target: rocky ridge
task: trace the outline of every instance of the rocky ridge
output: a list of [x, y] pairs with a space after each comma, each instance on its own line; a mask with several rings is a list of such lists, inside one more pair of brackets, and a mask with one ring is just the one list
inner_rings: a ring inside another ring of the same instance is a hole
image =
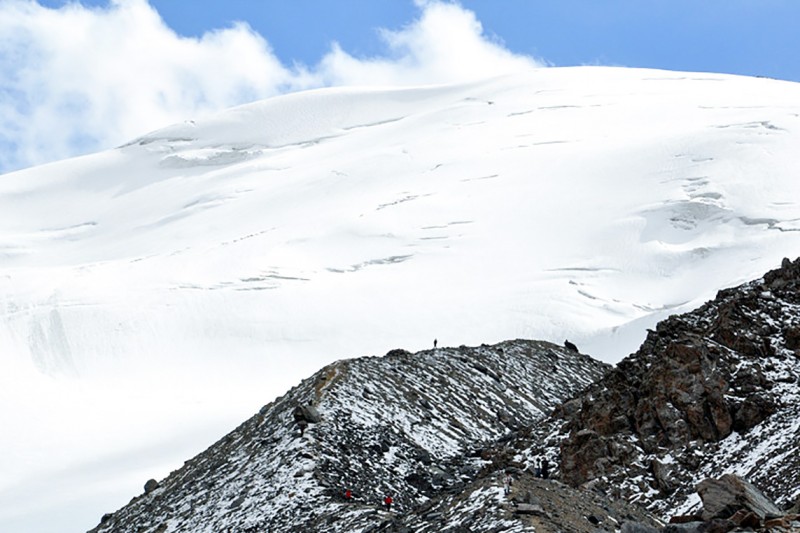
[[[559, 404], [601, 377], [609, 367], [582, 354], [549, 343], [517, 340], [491, 346], [443, 348], [415, 353], [395, 349], [385, 356], [340, 361], [326, 367], [263, 409], [255, 416], [117, 512], [106, 516], [92, 532], [184, 532], [403, 531], [508, 531], [533, 531], [507, 507], [490, 449], [547, 416]], [[382, 509], [382, 497], [391, 493], [395, 502], [390, 513]], [[352, 500], [345, 500], [344, 491], [352, 491]]]
[[650, 332], [639, 350], [624, 360], [580, 396], [564, 403], [538, 433], [550, 434], [549, 451], [560, 455], [561, 475], [567, 484], [589, 488], [644, 505], [666, 518], [672, 514], [698, 512], [701, 504], [694, 487], [705, 479], [727, 473], [737, 474], [760, 488], [781, 507], [790, 507], [800, 495], [800, 260], [784, 260], [781, 267], [752, 282], [719, 292], [716, 297], [692, 313], [670, 317]]
[[[94, 532], [253, 531], [293, 531], [399, 533], [438, 531], [450, 533], [549, 532], [595, 533], [599, 531], [693, 533], [716, 531], [797, 531], [800, 504], [800, 258], [739, 287], [724, 290], [696, 311], [667, 319], [652, 330], [639, 350], [611, 368], [575, 351], [544, 342], [511, 340], [494, 346], [445, 348], [412, 354], [397, 349], [384, 356], [336, 362], [301, 383], [202, 454], [114, 514], [107, 515]], [[557, 480], [535, 477], [532, 466], [543, 456], [555, 463]], [[387, 493], [396, 499], [390, 512], [380, 504]], [[508, 473], [515, 481], [506, 492], [503, 481]]]

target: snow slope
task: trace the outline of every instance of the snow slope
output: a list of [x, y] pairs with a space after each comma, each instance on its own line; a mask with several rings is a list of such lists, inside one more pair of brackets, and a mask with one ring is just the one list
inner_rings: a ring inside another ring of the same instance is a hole
[[636, 349], [648, 327], [668, 314], [699, 306], [719, 289], [752, 279], [800, 251], [800, 161], [795, 157], [800, 138], [800, 85], [786, 82], [711, 74], [585, 67], [540, 70], [466, 85], [411, 89], [331, 89], [283, 96], [154, 132], [115, 150], [0, 176], [0, 423], [9, 437], [0, 440], [0, 531], [59, 531], [91, 526], [105, 510], [117, 508], [150, 477], [161, 477], [186, 457], [194, 455], [264, 403], [324, 365], [342, 357], [427, 347], [436, 336], [442, 345], [477, 344], [511, 338], [572, 339], [586, 352], [613, 363]]

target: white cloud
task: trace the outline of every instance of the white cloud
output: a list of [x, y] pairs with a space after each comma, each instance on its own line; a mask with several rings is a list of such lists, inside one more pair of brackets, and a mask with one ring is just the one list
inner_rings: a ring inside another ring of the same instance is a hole
[[418, 20], [399, 31], [383, 30], [381, 33], [388, 47], [389, 55], [383, 58], [365, 59], [355, 59], [336, 45], [320, 64], [317, 72], [327, 84], [379, 84], [400, 85], [456, 82], [503, 74], [543, 65], [531, 58], [514, 54], [485, 36], [481, 25], [473, 13], [456, 4], [429, 1], [416, 3], [424, 10]]
[[146, 0], [114, 0], [105, 8], [90, 8], [72, 3], [58, 9], [45, 8], [32, 0], [3, 0], [0, 4], [0, 172], [115, 146], [153, 129], [227, 107], [291, 91], [329, 85], [387, 85], [447, 83], [495, 75], [540, 65], [531, 58], [515, 55], [485, 36], [474, 14], [458, 5], [436, 1], [418, 1], [421, 17], [398, 31], [381, 30], [387, 49], [384, 57], [355, 58], [335, 44], [316, 66], [283, 65], [264, 38], [244, 24], [209, 32], [198, 38], [181, 37], [171, 30]]

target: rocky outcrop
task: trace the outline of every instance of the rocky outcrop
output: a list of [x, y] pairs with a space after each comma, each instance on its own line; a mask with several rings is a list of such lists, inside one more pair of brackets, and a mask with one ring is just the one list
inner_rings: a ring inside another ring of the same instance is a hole
[[701, 512], [691, 515], [673, 516], [667, 526], [662, 529], [654, 529], [649, 526], [636, 523], [623, 525], [622, 531], [636, 531], [640, 530], [655, 533], [705, 533], [756, 532], [772, 533], [800, 531], [800, 515], [782, 512], [773, 502], [754, 486], [736, 475], [726, 474], [717, 479], [706, 479], [698, 484], [697, 491], [703, 504]]
[[677, 506], [692, 507], [689, 498], [696, 483], [703, 477], [717, 476], [730, 469], [762, 483], [773, 498], [783, 505], [794, 501], [800, 489], [800, 428], [794, 422], [800, 415], [800, 271], [800, 261], [784, 260], [781, 268], [767, 273], [761, 280], [718, 292], [716, 299], [685, 315], [673, 316], [657, 325], [637, 352], [620, 362], [607, 376], [580, 396], [559, 407], [549, 425], [560, 433], [559, 448], [562, 480], [574, 486], [591, 486], [620, 497], [633, 498], [666, 515]]
[[717, 518], [726, 519], [734, 516], [737, 512], [752, 513], [761, 521], [778, 518], [784, 514], [777, 506], [755, 487], [738, 476], [727, 473], [718, 479], [707, 479], [697, 484], [697, 491], [703, 503], [703, 519], [710, 520]]

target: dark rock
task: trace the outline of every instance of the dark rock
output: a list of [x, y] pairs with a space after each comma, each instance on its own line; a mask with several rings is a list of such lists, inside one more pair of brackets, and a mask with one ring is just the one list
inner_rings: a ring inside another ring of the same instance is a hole
[[159, 483], [154, 479], [150, 479], [145, 483], [144, 488], [145, 494], [149, 494], [155, 490], [159, 487]]
[[432, 461], [431, 454], [426, 450], [421, 448], [417, 450], [416, 459], [420, 462], [425, 465], [430, 465]]
[[247, 496], [244, 494], [242, 494], [231, 503], [229, 508], [232, 509], [238, 509], [246, 500]]
[[791, 350], [797, 350], [800, 346], [800, 326], [796, 325], [792, 325], [785, 328], [783, 332], [783, 335], [786, 347]]
[[761, 525], [761, 521], [758, 516], [754, 513], [747, 510], [741, 509], [729, 518], [735, 524], [740, 527], [758, 527]]
[[418, 473], [412, 473], [405, 477], [405, 481], [411, 486], [415, 488], [424, 494], [430, 494], [433, 492], [433, 488], [429, 480], [424, 476]]
[[755, 394], [746, 398], [735, 410], [734, 415], [733, 429], [740, 433], [748, 431], [759, 424], [777, 411], [777, 405], [773, 400], [765, 395]]
[[698, 514], [694, 514], [690, 515], [678, 515], [671, 517], [669, 523], [672, 524], [681, 524], [693, 522], [702, 522], [702, 517]]
[[579, 351], [576, 345], [568, 340], [565, 340], [564, 343], [565, 348], [571, 351], [578, 353]]
[[293, 416], [294, 420], [298, 423], [304, 422], [307, 423], [318, 423], [321, 421], [321, 417], [316, 408], [310, 405], [301, 405], [294, 407]]

